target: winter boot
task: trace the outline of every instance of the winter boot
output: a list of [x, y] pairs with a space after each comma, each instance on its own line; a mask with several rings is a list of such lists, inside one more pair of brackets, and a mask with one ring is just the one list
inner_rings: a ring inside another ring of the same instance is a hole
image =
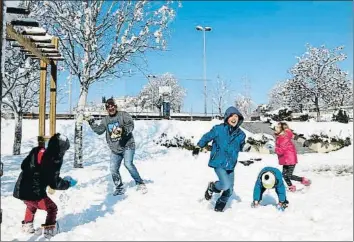
[[25, 233], [34, 233], [35, 231], [34, 227], [33, 222], [26, 222], [22, 221], [22, 231]]
[[122, 195], [124, 195], [125, 191], [123, 187], [118, 187], [120, 188], [115, 188], [117, 189], [113, 192], [113, 196]]
[[311, 180], [308, 179], [304, 177], [302, 177], [301, 185], [302, 184], [305, 186], [310, 186], [311, 184]]
[[143, 182], [142, 184], [138, 184], [136, 190], [141, 192], [142, 194], [146, 194], [148, 191], [146, 186]]
[[215, 205], [214, 211], [215, 210], [217, 212], [223, 212], [224, 209], [227, 203], [226, 201], [219, 199], [218, 199]]
[[44, 237], [46, 238], [50, 238], [56, 235], [59, 231], [59, 227], [58, 223], [56, 223], [51, 225], [43, 224], [41, 225]]
[[220, 192], [219, 190], [215, 188], [215, 183], [213, 182], [209, 182], [207, 190], [205, 192], [204, 196], [206, 201], [210, 200], [213, 195], [214, 192], [218, 193]]
[[289, 185], [289, 191], [292, 192], [296, 192], [296, 186], [295, 185], [291, 185], [290, 187]]

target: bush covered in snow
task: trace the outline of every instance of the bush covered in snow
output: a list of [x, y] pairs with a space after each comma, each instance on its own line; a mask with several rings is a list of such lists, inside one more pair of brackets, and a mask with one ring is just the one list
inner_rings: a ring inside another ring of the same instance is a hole
[[342, 123], [348, 123], [349, 121], [349, 117], [345, 110], [340, 109], [334, 113], [332, 117], [332, 121], [334, 121]]
[[254, 134], [253, 136], [249, 137], [248, 138], [246, 142], [251, 145], [258, 147], [264, 146], [266, 144], [272, 142], [274, 142], [274, 138], [270, 135], [264, 134]]
[[[309, 147], [311, 144], [315, 144], [319, 143], [326, 148], [330, 146], [328, 145], [333, 145], [338, 147], [337, 150], [347, 146], [349, 146], [351, 145], [351, 141], [350, 137], [342, 138], [341, 138], [337, 136], [330, 137], [326, 134], [321, 133], [320, 135], [316, 134], [312, 134], [310, 137], [310, 138], [305, 141], [304, 146], [305, 146]], [[302, 134], [298, 135], [299, 136]]]
[[[195, 147], [191, 140], [192, 140], [193, 136], [189, 139], [179, 135], [175, 135], [172, 139], [169, 139], [166, 133], [162, 133], [160, 137], [159, 137], [157, 141], [153, 141], [157, 144], [168, 148], [172, 147], [185, 149], [189, 150], [193, 150]], [[211, 150], [211, 145], [210, 147], [209, 145], [204, 148], [209, 151]]]
[[269, 112], [266, 112], [264, 115], [265, 118], [269, 117], [271, 120], [278, 121], [292, 121], [292, 111], [291, 109], [286, 107], [283, 107]]

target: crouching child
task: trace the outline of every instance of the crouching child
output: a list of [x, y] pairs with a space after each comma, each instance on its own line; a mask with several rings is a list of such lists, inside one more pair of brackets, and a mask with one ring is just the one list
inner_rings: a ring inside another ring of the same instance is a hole
[[[70, 145], [68, 138], [58, 133], [50, 138], [47, 148], [45, 149], [44, 140], [39, 140], [39, 145], [31, 150], [28, 156], [23, 161], [21, 165], [21, 172], [19, 176], [14, 189], [13, 196], [23, 201], [26, 206], [25, 217], [22, 223], [22, 231], [26, 233], [38, 233], [43, 232], [45, 237], [53, 237], [58, 231], [58, 227], [56, 219], [58, 209], [56, 205], [48, 196], [46, 190], [48, 186], [52, 189], [57, 190], [65, 190], [76, 185], [77, 181], [70, 177], [60, 178], [60, 171], [65, 153], [69, 149]], [[46, 220], [44, 224], [42, 224], [40, 232], [35, 230], [33, 224], [34, 218], [38, 208], [47, 212]]]
[[282, 174], [280, 170], [276, 168], [272, 167], [264, 167], [260, 172], [257, 178], [254, 189], [253, 196], [253, 201], [251, 205], [252, 208], [258, 207], [262, 199], [264, 193], [266, 189], [272, 189], [274, 188], [278, 197], [278, 202], [277, 206], [276, 206], [278, 210], [283, 211], [287, 208], [289, 202], [287, 201], [286, 196], [286, 189], [283, 180]]

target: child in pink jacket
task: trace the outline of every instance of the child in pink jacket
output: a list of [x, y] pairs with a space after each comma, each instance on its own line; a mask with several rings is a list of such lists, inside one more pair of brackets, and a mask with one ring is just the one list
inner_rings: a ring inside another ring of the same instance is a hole
[[295, 167], [298, 162], [297, 157], [297, 152], [294, 143], [292, 142], [293, 134], [286, 123], [281, 122], [275, 127], [276, 143], [275, 152], [278, 156], [279, 164], [283, 166], [283, 172], [282, 170], [283, 177], [289, 188], [291, 192], [296, 192], [296, 186], [292, 184], [291, 180], [300, 181], [303, 185], [308, 186], [312, 183], [310, 180], [304, 177], [300, 177], [293, 175]]

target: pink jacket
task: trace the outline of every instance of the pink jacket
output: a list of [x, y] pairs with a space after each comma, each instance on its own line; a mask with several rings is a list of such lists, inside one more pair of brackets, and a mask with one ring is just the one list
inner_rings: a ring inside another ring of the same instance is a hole
[[279, 164], [282, 165], [293, 165], [297, 164], [298, 160], [297, 159], [297, 152], [294, 143], [293, 144], [292, 139], [294, 136], [291, 130], [286, 129], [283, 135], [278, 135], [276, 138], [276, 144], [275, 151], [278, 156]]

